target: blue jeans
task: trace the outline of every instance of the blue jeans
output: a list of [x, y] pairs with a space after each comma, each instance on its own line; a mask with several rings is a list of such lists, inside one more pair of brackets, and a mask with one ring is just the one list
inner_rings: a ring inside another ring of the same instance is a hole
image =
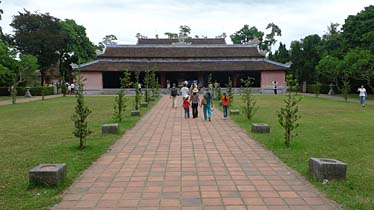
[[211, 117], [211, 106], [209, 105], [203, 105], [203, 108], [204, 120], [208, 120], [206, 119]]
[[365, 96], [360, 96], [360, 101], [361, 105], [364, 105], [365, 103]]
[[185, 118], [189, 118], [190, 117], [189, 114], [189, 108], [184, 108], [184, 116]]
[[227, 110], [228, 106], [223, 106], [223, 111], [224, 117], [227, 117]]

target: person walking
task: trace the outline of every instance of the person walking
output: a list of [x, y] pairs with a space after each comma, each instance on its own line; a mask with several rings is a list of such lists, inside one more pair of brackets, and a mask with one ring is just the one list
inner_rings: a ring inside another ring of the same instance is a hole
[[65, 84], [67, 84], [68, 94], [71, 95], [72, 94], [71, 89], [72, 91], [71, 87], [71, 84], [67, 83]]
[[358, 90], [360, 99], [360, 103], [362, 107], [365, 107], [365, 103], [367, 95], [366, 89], [365, 89], [363, 85], [362, 84], [360, 88], [358, 88]]
[[227, 92], [224, 92], [222, 97], [221, 100], [222, 105], [223, 109], [224, 118], [228, 117], [227, 116], [227, 111], [230, 101], [230, 97], [225, 93]]
[[183, 102], [184, 114], [185, 119], [190, 118], [189, 112], [190, 113], [189, 109], [190, 105], [189, 98], [188, 96], [186, 97], [185, 97]]
[[198, 113], [199, 97], [199, 93], [198, 95], [199, 90], [196, 88], [194, 88], [190, 97], [190, 100], [192, 108], [192, 114], [193, 118], [197, 118], [198, 117]]
[[70, 87], [71, 85], [71, 93], [74, 94], [75, 94], [75, 86], [74, 82], [72, 83], [71, 83]]
[[210, 121], [211, 121], [212, 111], [213, 106], [211, 94], [210, 92], [206, 92], [203, 97], [201, 102], [201, 106], [203, 107], [204, 120], [208, 120], [207, 119]]
[[277, 90], [278, 86], [277, 88], [278, 84], [278, 83], [275, 79], [272, 83], [273, 85], [273, 90], [275, 95], [277, 95]]
[[189, 90], [186, 83], [184, 83], [182, 88], [181, 89], [181, 94], [183, 99], [185, 99], [187, 96], [188, 98]]
[[174, 82], [173, 85], [171, 89], [170, 90], [170, 97], [172, 100], [172, 106], [173, 108], [177, 108], [177, 98], [178, 92], [176, 86], [176, 85]]

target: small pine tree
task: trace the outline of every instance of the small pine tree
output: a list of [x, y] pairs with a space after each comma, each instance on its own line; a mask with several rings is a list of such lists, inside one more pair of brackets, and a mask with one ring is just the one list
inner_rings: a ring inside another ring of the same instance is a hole
[[149, 98], [150, 94], [149, 93], [149, 89], [151, 85], [151, 81], [149, 68], [148, 70], [147, 68], [144, 75], [144, 79], [145, 93], [145, 102], [149, 102]]
[[231, 77], [229, 77], [228, 82], [226, 85], [227, 91], [227, 93], [230, 99], [230, 104], [233, 104], [234, 99], [233, 92], [232, 88], [233, 86], [232, 82]]
[[130, 80], [130, 72], [129, 74], [128, 70], [125, 70], [123, 74], [123, 76], [120, 80], [121, 84], [120, 90], [119, 90], [115, 99], [114, 111], [113, 118], [121, 122], [124, 116], [124, 113], [126, 109], [127, 105], [126, 105], [125, 88], [129, 86]]
[[[278, 112], [278, 121], [281, 126], [284, 130], [284, 138], [286, 146], [289, 147], [292, 138], [296, 137], [297, 135], [298, 134], [293, 131], [299, 127], [299, 123], [297, 122], [301, 117], [299, 114], [298, 104], [301, 100], [301, 97], [296, 94], [298, 93], [292, 93], [289, 90], [287, 96], [286, 94], [286, 99], [282, 100], [284, 101], [284, 105]], [[289, 86], [290, 89], [292, 89], [294, 83], [295, 85], [295, 80], [292, 79], [292, 75], [287, 77], [287, 82]]]
[[244, 103], [243, 107], [245, 115], [248, 118], [246, 119], [251, 119], [254, 115], [258, 109], [258, 108], [256, 105], [256, 100], [254, 96], [252, 95], [252, 91], [251, 87], [253, 83], [252, 80], [254, 80], [254, 78], [249, 77], [246, 79], [241, 79], [241, 82], [245, 85], [241, 87], [241, 93], [243, 94], [242, 96]]
[[321, 84], [318, 80], [315, 85], [314, 93], [316, 97], [319, 97], [321, 86]]
[[221, 100], [222, 96], [222, 91], [220, 85], [219, 84], [217, 88], [217, 92], [216, 96], [217, 94], [216, 100], [219, 101]]
[[64, 95], [62, 96], [66, 96], [67, 92], [66, 81], [64, 76], [62, 77], [61, 86], [61, 93]]
[[155, 90], [156, 90], [155, 95], [157, 97], [159, 97], [160, 93], [160, 85], [158, 77], [156, 77]]
[[75, 90], [76, 103], [75, 112], [72, 116], [72, 118], [71, 118], [74, 123], [75, 130], [73, 132], [74, 136], [78, 138], [79, 138], [80, 144], [79, 148], [82, 149], [86, 147], [86, 138], [91, 132], [88, 128], [88, 124], [87, 119], [89, 115], [90, 115], [92, 111], [85, 105], [84, 94], [83, 96], [84, 84], [83, 82], [84, 80], [79, 71], [75, 73], [77, 85], [78, 86], [76, 92]]
[[350, 91], [350, 87], [351, 88], [349, 79], [346, 77], [344, 77], [343, 82], [342, 80], [343, 84], [341, 90], [343, 96], [345, 100], [346, 103], [348, 100], [348, 95]]
[[156, 76], [155, 72], [152, 70], [150, 73], [150, 83], [152, 95], [153, 98], [157, 96], [156, 90], [157, 82], [158, 82]]
[[139, 72], [135, 72], [135, 80], [134, 84], [135, 94], [135, 101], [134, 106], [135, 110], [139, 110], [140, 98], [139, 80], [139, 74], [140, 74]]

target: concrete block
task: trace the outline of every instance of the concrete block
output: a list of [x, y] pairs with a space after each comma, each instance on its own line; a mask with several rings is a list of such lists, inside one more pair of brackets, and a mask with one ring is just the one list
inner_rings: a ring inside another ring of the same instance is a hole
[[148, 102], [141, 102], [140, 105], [140, 107], [148, 107]]
[[240, 110], [230, 110], [230, 115], [239, 115], [240, 114]]
[[66, 175], [66, 164], [64, 163], [62, 164], [41, 164], [36, 167], [32, 168], [29, 172], [29, 179], [30, 183], [39, 184], [52, 185], [56, 185], [63, 180]]
[[140, 116], [140, 110], [132, 110], [131, 112], [131, 116]]
[[110, 133], [117, 133], [119, 128], [119, 127], [118, 123], [114, 124], [106, 124], [102, 125], [102, 132], [103, 134]]
[[254, 123], [253, 125], [252, 123], [251, 130], [254, 133], [270, 133], [270, 126], [268, 124], [262, 123]]
[[322, 181], [325, 179], [329, 180], [334, 179], [342, 179], [346, 178], [347, 166], [347, 164], [341, 161], [333, 159], [323, 158], [310, 158], [309, 161], [309, 167], [310, 175], [316, 178], [320, 181]]

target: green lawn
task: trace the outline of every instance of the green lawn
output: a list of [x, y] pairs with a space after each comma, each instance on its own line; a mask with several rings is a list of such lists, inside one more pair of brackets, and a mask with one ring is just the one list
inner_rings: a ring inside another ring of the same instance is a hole
[[[9, 101], [13, 99], [9, 96], [0, 96], [0, 101], [2, 101], [9, 100]], [[17, 96], [17, 99], [26, 98], [23, 96]]]
[[[292, 142], [290, 148], [286, 148], [283, 142], [283, 133], [281, 128], [278, 123], [276, 113], [279, 109], [285, 96], [280, 95], [276, 96], [256, 96], [257, 102], [260, 108], [254, 117], [251, 121], [244, 119], [243, 115], [231, 117], [242, 127], [247, 130], [249, 134], [275, 153], [285, 163], [299, 172], [324, 192], [332, 199], [343, 205], [343, 208], [348, 210], [365, 210], [374, 209], [374, 136], [373, 132], [374, 126], [374, 106], [368, 106], [364, 109], [357, 103], [348, 103], [326, 99], [322, 99], [313, 97], [304, 97], [300, 105], [300, 112], [302, 116], [298, 130], [299, 136]], [[333, 158], [344, 161], [348, 164], [347, 180], [343, 181], [332, 181], [324, 185], [311, 179], [308, 174], [308, 158], [315, 157]], [[252, 122], [262, 122], [270, 124], [271, 128], [271, 134], [254, 134], [250, 133], [250, 126]], [[236, 96], [234, 104], [234, 108], [238, 108], [240, 104], [239, 96]]]
[[[86, 97], [87, 104], [93, 111], [89, 118], [89, 127], [93, 132], [89, 137], [87, 141], [88, 147], [82, 151], [78, 150], [79, 140], [72, 136], [73, 124], [70, 118], [74, 110], [75, 102], [75, 97], [64, 97], [42, 101], [37, 101], [13, 105], [0, 106], [1, 125], [0, 128], [0, 164], [1, 168], [0, 175], [0, 209], [9, 210], [25, 209], [29, 210], [36, 209], [47, 209], [59, 201], [58, 195], [65, 188], [70, 185], [76, 177], [110, 147], [127, 129], [135, 124], [139, 117], [127, 117], [124, 123], [120, 123], [120, 133], [115, 135], [101, 135], [101, 124], [113, 122], [112, 118], [114, 97], [103, 97]], [[67, 176], [64, 182], [55, 188], [39, 188], [29, 189], [28, 180], [28, 170], [41, 163], [67, 163]], [[128, 110], [132, 109], [133, 102], [130, 100], [129, 105]], [[142, 109], [142, 114], [147, 110]]]

